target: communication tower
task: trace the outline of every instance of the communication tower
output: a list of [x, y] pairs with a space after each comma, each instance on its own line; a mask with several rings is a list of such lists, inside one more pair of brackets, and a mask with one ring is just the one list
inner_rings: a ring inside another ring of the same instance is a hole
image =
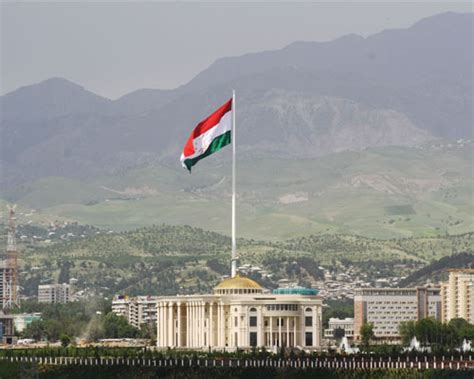
[[2, 279], [0, 284], [2, 288], [0, 288], [1, 294], [2, 309], [10, 309], [15, 306], [19, 306], [19, 300], [17, 288], [17, 275], [18, 255], [16, 243], [16, 229], [15, 206], [12, 207], [9, 207], [9, 215], [7, 235], [7, 248], [5, 257], [0, 268], [0, 279]]

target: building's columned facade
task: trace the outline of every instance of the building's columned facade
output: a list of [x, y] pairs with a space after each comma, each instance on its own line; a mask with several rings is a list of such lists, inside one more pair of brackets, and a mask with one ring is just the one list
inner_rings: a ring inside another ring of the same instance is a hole
[[322, 299], [315, 294], [310, 295], [297, 293], [291, 294], [264, 293], [262, 287], [248, 278], [237, 276], [225, 280], [216, 287], [213, 295], [200, 295], [160, 297], [157, 302], [157, 347], [165, 347], [202, 349], [214, 348], [219, 349], [228, 349], [258, 347], [265, 347], [269, 349], [277, 347], [299, 347], [307, 349], [317, 349], [321, 343], [322, 313]]

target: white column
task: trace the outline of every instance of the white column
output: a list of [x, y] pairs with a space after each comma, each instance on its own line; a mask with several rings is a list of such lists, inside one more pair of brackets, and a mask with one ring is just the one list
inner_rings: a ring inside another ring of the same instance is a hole
[[196, 339], [195, 343], [196, 347], [200, 346], [200, 319], [199, 306], [199, 302], [196, 302], [195, 305], [196, 324]]
[[269, 317], [270, 331], [270, 347], [273, 347], [273, 317], [271, 316]]
[[205, 312], [206, 308], [206, 303], [207, 302], [203, 301], [201, 306], [202, 322], [203, 323], [202, 328], [202, 341], [201, 346], [208, 346], [208, 335], [206, 336], [209, 324], [207, 323], [206, 322], [206, 316]]
[[199, 317], [198, 306], [198, 302], [195, 302], [194, 305], [194, 315], [195, 325], [194, 342], [194, 346], [197, 347], [199, 346]]
[[218, 332], [219, 346], [222, 347], [224, 346], [224, 342], [222, 336], [223, 322], [223, 318], [222, 314], [223, 312], [221, 303], [218, 303], [218, 307], [219, 319], [218, 318], [219, 325]]
[[212, 347], [213, 345], [214, 347], [214, 332], [213, 327], [214, 329], [213, 318], [213, 302], [210, 302], [209, 305], [209, 320], [208, 345]]
[[194, 331], [194, 345], [196, 348], [199, 344], [199, 322], [198, 317], [199, 315], [197, 307], [197, 302], [194, 302], [193, 306], [194, 318], [194, 326], [195, 324]]
[[172, 347], [173, 345], [174, 347], [174, 329], [173, 310], [173, 303], [171, 302], [169, 302], [169, 308], [168, 310], [169, 314], [168, 327], [169, 327], [168, 331], [169, 337], [168, 346]]
[[191, 346], [194, 347], [196, 346], [196, 310], [195, 305], [193, 300], [191, 303]]
[[161, 341], [160, 332], [160, 326], [159, 328], [160, 322], [160, 305], [158, 301], [156, 309], [157, 321], [156, 320], [157, 334], [156, 336], [157, 340], [157, 345], [159, 348], [160, 344], [160, 339]]
[[189, 315], [189, 347], [193, 347], [193, 341], [194, 343], [193, 335], [194, 331], [193, 318], [193, 304], [191, 300], [188, 305]]
[[165, 302], [164, 307], [164, 326], [163, 324], [164, 335], [165, 347], [169, 345], [169, 337], [167, 332], [168, 324], [168, 304], [169, 303]]
[[197, 303], [197, 307], [198, 327], [198, 337], [197, 339], [199, 348], [200, 346], [201, 348], [203, 344], [202, 341], [203, 325], [202, 314], [202, 306], [201, 302], [199, 302]]
[[290, 328], [289, 321], [290, 319], [287, 315], [286, 320], [286, 329], [287, 333], [285, 334], [287, 334], [286, 339], [286, 346], [289, 347], [290, 345]]
[[157, 315], [157, 330], [158, 346], [162, 347], [162, 331], [161, 327], [162, 323], [162, 317], [161, 313], [162, 307], [161, 302], [158, 302]]
[[177, 338], [176, 345], [177, 347], [181, 347], [181, 304], [179, 301], [177, 304]]
[[316, 306], [313, 306], [312, 311], [312, 327], [313, 343], [313, 347], [316, 346], [317, 346], [317, 338], [316, 334], [317, 332], [316, 325], [318, 321], [317, 321], [318, 314], [317, 316]]
[[[245, 306], [245, 313], [244, 320], [240, 325], [240, 330], [239, 332], [241, 336], [241, 345], [244, 346], [250, 346], [249, 331], [249, 306]], [[257, 316], [257, 340], [258, 338], [258, 314]], [[239, 315], [239, 320], [241, 320], [240, 316]]]
[[306, 339], [305, 338], [305, 329], [306, 331], [305, 317], [306, 313], [305, 312], [306, 306], [302, 305], [301, 306], [301, 312], [302, 312], [300, 316], [300, 330], [301, 346], [305, 346]]
[[189, 307], [189, 301], [186, 301], [186, 339], [185, 346], [189, 348], [190, 346], [190, 337], [189, 330], [190, 332], [189, 324], [190, 320]]
[[157, 346], [160, 346], [160, 339], [161, 341], [160, 332], [160, 326], [159, 328], [160, 322], [160, 305], [158, 301], [157, 303], [156, 311], [157, 319], [156, 323], [157, 331], [157, 336], [156, 334], [157, 342]]
[[216, 327], [217, 346], [221, 346], [220, 328], [221, 326], [220, 313], [221, 313], [220, 309], [220, 305], [218, 301], [216, 309], [217, 309], [216, 325], [217, 329]]
[[282, 345], [282, 318], [280, 317], [278, 317], [278, 324], [279, 322], [278, 329], [279, 336], [278, 341], [278, 346], [281, 347]]
[[166, 346], [166, 341], [165, 324], [166, 320], [165, 315], [165, 304], [163, 301], [161, 304], [161, 311], [160, 309], [161, 317], [160, 321], [161, 323], [160, 327], [161, 331], [161, 346], [164, 347]]
[[225, 307], [224, 303], [221, 303], [221, 332], [220, 330], [221, 336], [222, 346], [225, 347], [226, 343], [226, 324]]
[[293, 345], [291, 346], [296, 347], [297, 345], [297, 317], [293, 317], [294, 329], [293, 334]]
[[199, 316], [200, 320], [199, 337], [200, 335], [199, 342], [199, 347], [203, 347], [204, 345], [204, 336], [205, 330], [204, 321], [204, 304], [205, 303], [201, 302], [199, 304]]
[[317, 307], [318, 311], [317, 328], [317, 333], [318, 339], [317, 337], [317, 342], [316, 346], [320, 346], [321, 345], [322, 331], [322, 309], [321, 307]]
[[[263, 325], [264, 324], [262, 314], [262, 306], [258, 306], [257, 309], [257, 346], [264, 346], [264, 342]], [[247, 333], [248, 335], [250, 334], [248, 333]]]
[[[233, 317], [237, 317], [237, 328], [236, 326], [237, 332], [237, 340], [233, 342], [235, 346], [241, 346], [243, 345], [241, 340], [240, 337], [240, 328], [241, 324], [239, 315], [238, 312], [236, 316]], [[235, 332], [234, 334], [234, 339], [235, 337]]]

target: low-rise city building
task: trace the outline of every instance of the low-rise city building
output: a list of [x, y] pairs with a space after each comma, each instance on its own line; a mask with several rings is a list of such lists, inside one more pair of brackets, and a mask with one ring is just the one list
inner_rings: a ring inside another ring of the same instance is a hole
[[47, 303], [51, 304], [60, 303], [67, 303], [71, 301], [71, 288], [70, 284], [64, 283], [60, 284], [46, 284], [38, 286], [38, 303]]
[[3, 313], [3, 311], [0, 311], [0, 344], [15, 344], [17, 339], [14, 332], [14, 319], [13, 315]]
[[428, 317], [432, 317], [441, 321], [441, 299], [439, 287], [418, 287], [416, 288], [370, 288], [358, 289], [355, 291], [354, 304], [354, 338], [360, 338], [360, 328], [365, 323], [370, 323], [373, 325], [374, 337], [378, 339], [389, 340], [396, 340], [400, 339], [399, 328], [401, 322], [408, 321], [416, 321]]
[[34, 313], [24, 313], [14, 314], [12, 315], [14, 320], [14, 327], [16, 331], [21, 333], [26, 327], [34, 321], [38, 321], [42, 319], [42, 314], [38, 312]]
[[319, 349], [321, 345], [322, 329], [322, 299], [314, 289], [298, 288], [281, 288], [270, 292], [265, 290], [256, 281], [238, 275], [224, 280], [214, 288], [214, 294], [158, 297], [157, 338], [157, 346], [161, 348], [171, 347], [180, 348], [233, 350], [239, 348], [264, 347], [271, 350], [281, 347], [299, 347], [309, 350]]
[[449, 277], [447, 282], [441, 283], [442, 313], [442, 322], [448, 322], [454, 318], [462, 318], [473, 324], [474, 322], [474, 269], [453, 269], [449, 271]]
[[328, 322], [328, 328], [324, 330], [324, 337], [330, 339], [336, 337], [336, 330], [342, 330], [341, 337], [353, 338], [354, 334], [354, 318], [347, 318], [343, 319], [335, 318], [330, 318]]

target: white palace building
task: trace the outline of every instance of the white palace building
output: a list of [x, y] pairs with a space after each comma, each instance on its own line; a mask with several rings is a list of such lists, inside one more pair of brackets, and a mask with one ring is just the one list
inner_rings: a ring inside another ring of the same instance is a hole
[[161, 297], [157, 298], [157, 344], [159, 348], [207, 349], [234, 350], [238, 348], [264, 347], [270, 351], [280, 347], [293, 347], [308, 350], [314, 350], [320, 348], [322, 333], [322, 300], [315, 289], [297, 288], [281, 288], [270, 292], [263, 289], [256, 281], [238, 275], [224, 280], [214, 288], [214, 294]]

